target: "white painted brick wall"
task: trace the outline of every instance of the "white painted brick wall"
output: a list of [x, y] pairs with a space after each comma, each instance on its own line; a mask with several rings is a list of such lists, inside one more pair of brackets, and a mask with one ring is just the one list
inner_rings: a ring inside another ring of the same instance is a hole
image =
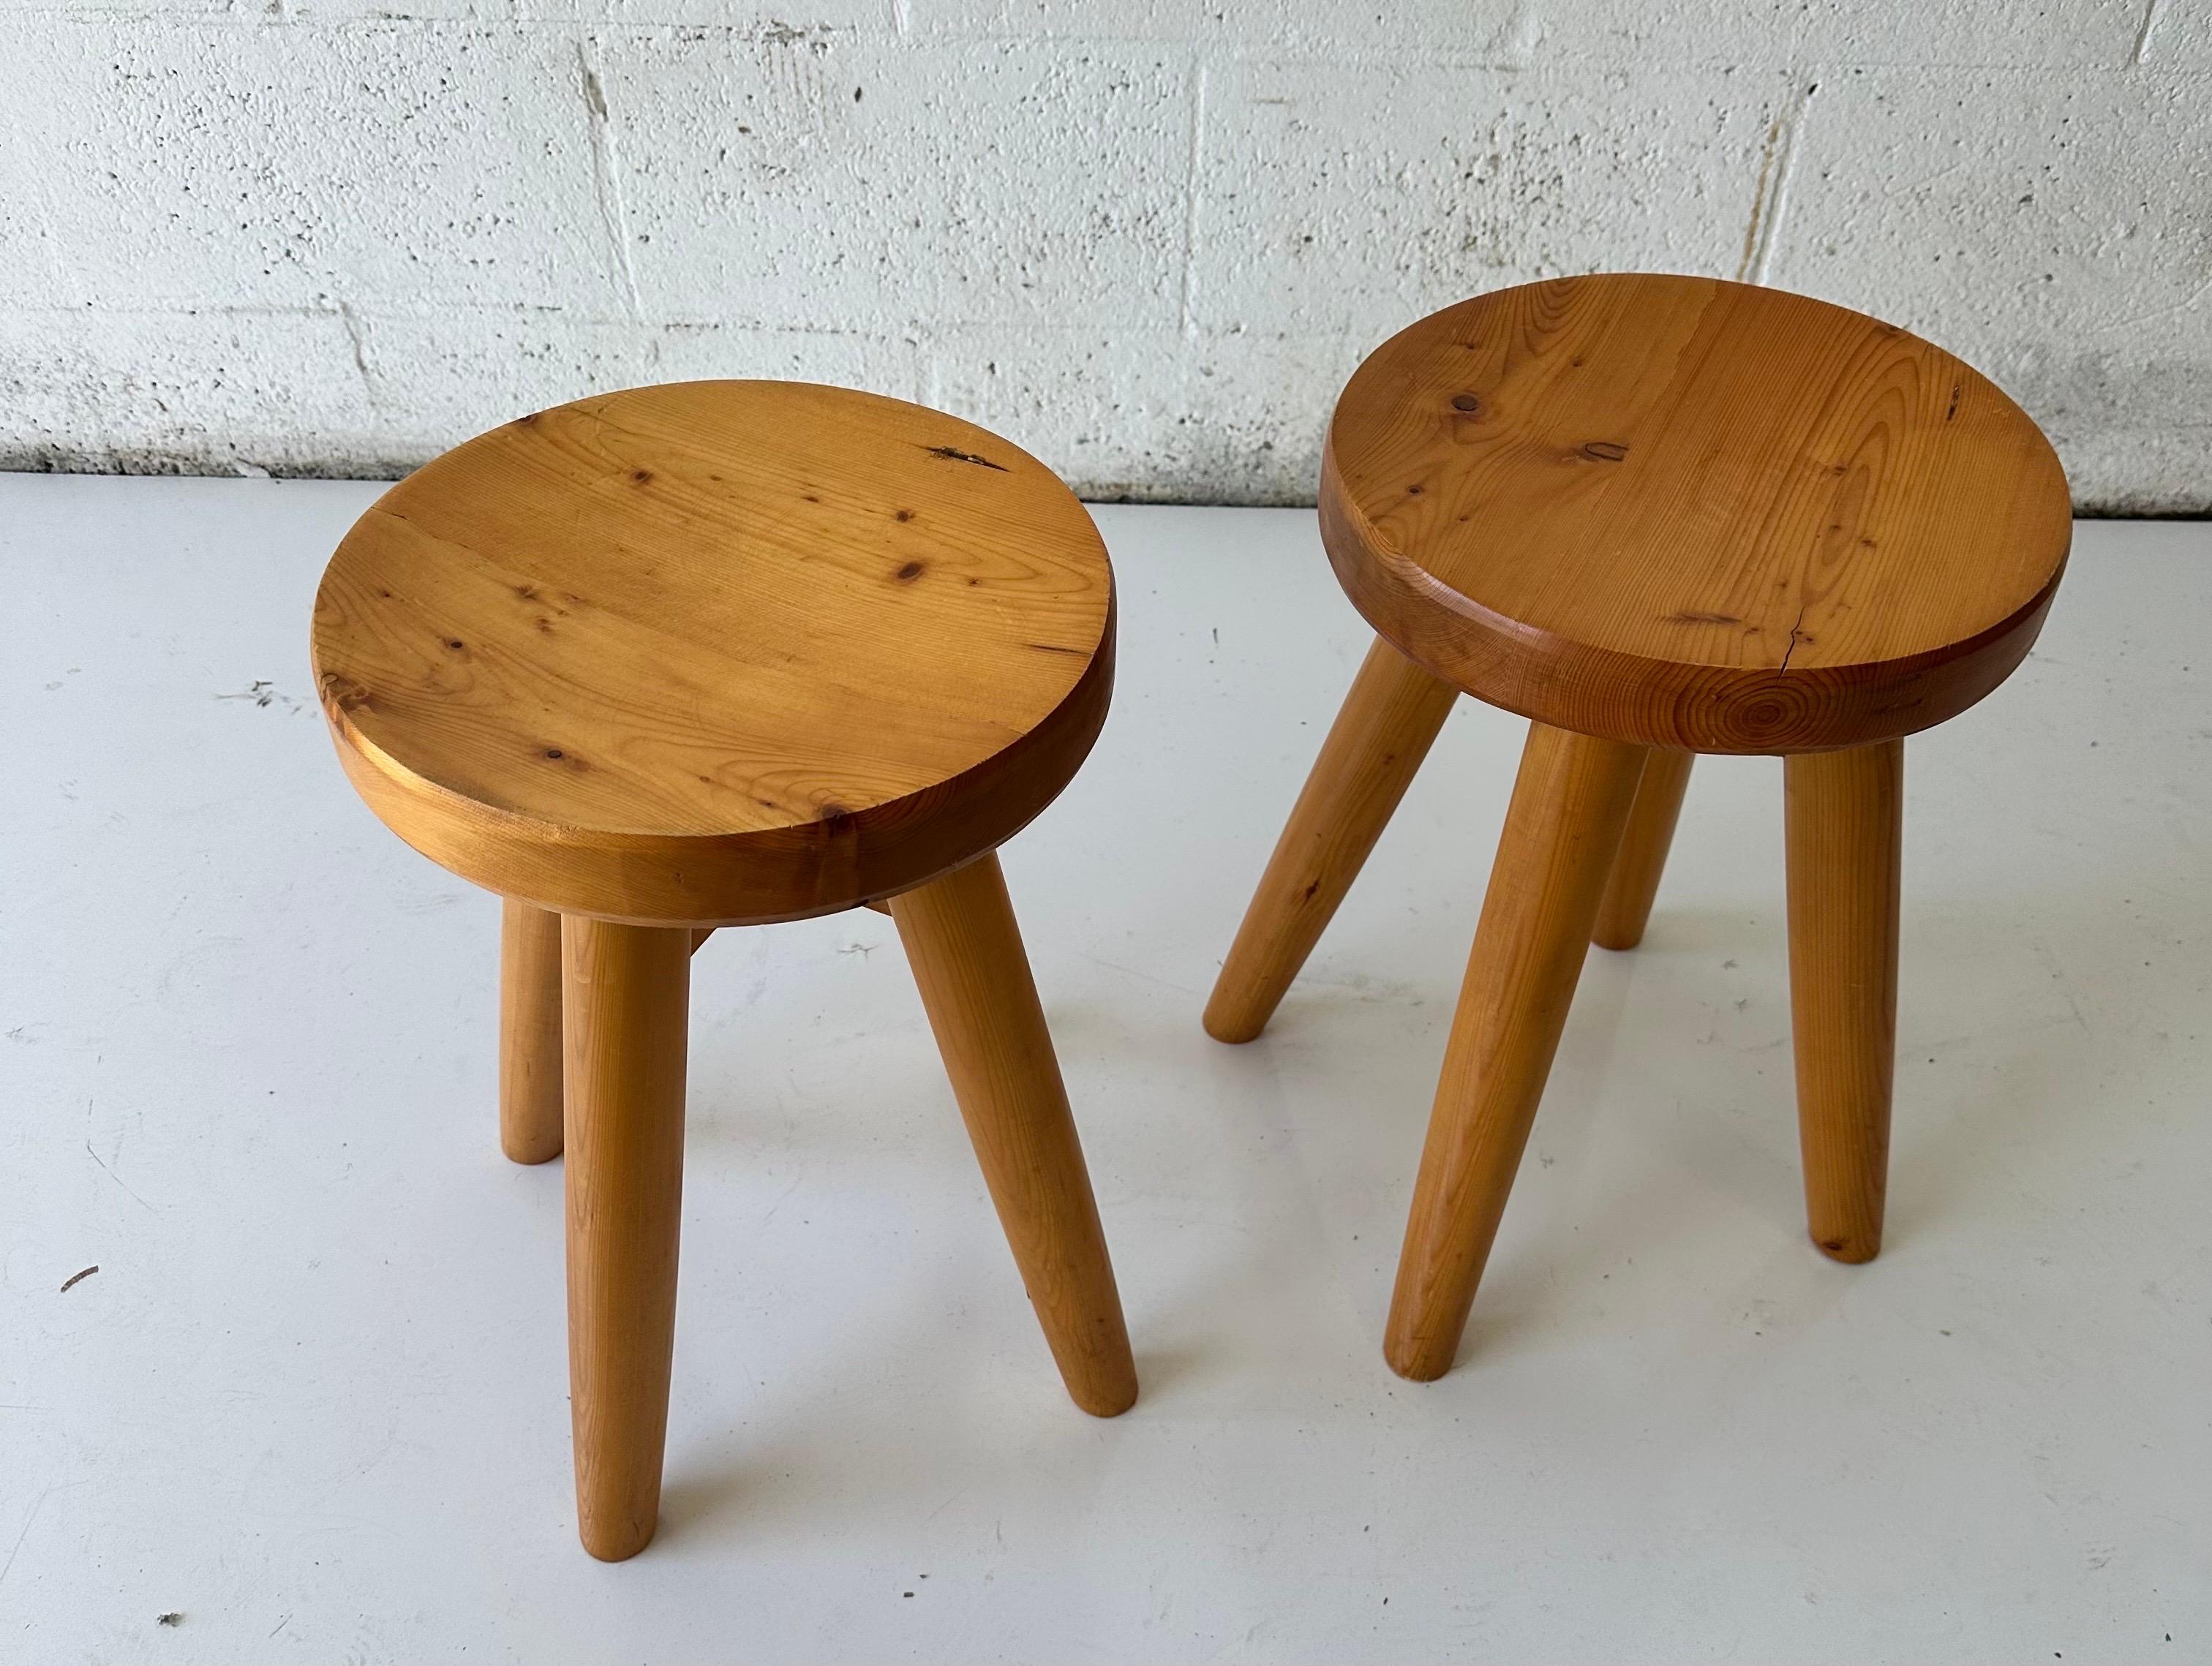
[[836, 381], [940, 403], [1012, 435], [1092, 495], [1247, 502], [1310, 501], [1319, 436], [1335, 390], [1365, 349], [1419, 313], [1483, 288], [1601, 267], [1705, 271], [1775, 282], [1884, 314], [1962, 351], [2009, 387], [2053, 433], [2091, 511], [2212, 511], [2212, 0], [0, 0], [0, 58], [14, 72], [0, 115], [0, 465], [43, 468], [391, 474], [509, 415], [597, 389], [697, 375], [782, 375]]

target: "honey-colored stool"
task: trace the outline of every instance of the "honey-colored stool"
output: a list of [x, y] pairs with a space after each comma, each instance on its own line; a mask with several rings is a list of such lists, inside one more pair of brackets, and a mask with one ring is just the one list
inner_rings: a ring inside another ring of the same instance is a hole
[[1111, 688], [1116, 609], [1108, 556], [1083, 506], [1037, 461], [973, 425], [890, 398], [797, 384], [708, 381], [621, 392], [526, 416], [441, 457], [386, 494], [349, 533], [322, 579], [312, 634], [317, 684], [342, 764], [372, 809], [417, 851], [503, 897], [501, 1140], [517, 1162], [566, 1155], [571, 1390], [580, 1534], [592, 1555], [615, 1560], [642, 1549], [657, 1524], [674, 1328], [690, 954], [711, 930], [877, 906], [894, 918], [1001, 1221], [1069, 1393], [1085, 1411], [1109, 1417], [1133, 1404], [1138, 1385], [1108, 1253], [1053, 1049], [994, 852], [1065, 787], [1100, 731]]
[[2071, 539], [2069, 491], [2055, 455], [2031, 421], [1990, 382], [1943, 350], [1873, 318], [1786, 293], [1697, 277], [1615, 275], [1546, 282], [1482, 296], [1419, 321], [1382, 345], [1346, 385], [1326, 441], [1319, 501], [1322, 538], [1340, 584], [1378, 634], [1275, 850], [1206, 1009], [1207, 1031], [1231, 1043], [1257, 1036], [1346, 891], [1462, 691], [1533, 720], [1449, 1041], [1412, 1207], [1385, 1342], [1388, 1362], [1405, 1377], [1433, 1379], [1450, 1367], [1550, 1068], [1589, 941], [1625, 949], [1641, 938], [1695, 752], [1784, 756], [1790, 958], [1801, 1133], [1811, 1237], [1837, 1260], [1867, 1261], [1881, 1246], [1894, 1039], [1902, 737], [1952, 718], [1991, 691], [2027, 654], [2054, 594]]

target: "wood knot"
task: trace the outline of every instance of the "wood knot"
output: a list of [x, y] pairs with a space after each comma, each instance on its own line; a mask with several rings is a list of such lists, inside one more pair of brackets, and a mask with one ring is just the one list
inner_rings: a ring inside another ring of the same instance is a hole
[[898, 568], [895, 576], [901, 583], [911, 583], [919, 579], [926, 570], [925, 564], [919, 560], [909, 560]]
[[1629, 448], [1626, 443], [1601, 440], [1594, 440], [1581, 445], [1579, 454], [1587, 459], [1613, 463], [1619, 463], [1625, 459]]
[[638, 469], [632, 472], [631, 478], [635, 483], [641, 485], [650, 483], [655, 476], [650, 470]]
[[321, 694], [325, 702], [343, 712], [374, 708], [374, 698], [370, 691], [359, 683], [337, 672], [325, 672], [321, 679]]
[[911, 522], [915, 518], [915, 512], [908, 508], [902, 508], [896, 511], [894, 519], [902, 524]]
[[1469, 393], [1462, 393], [1453, 397], [1449, 403], [1452, 409], [1456, 411], [1471, 415], [1480, 414], [1483, 408], [1480, 397]]

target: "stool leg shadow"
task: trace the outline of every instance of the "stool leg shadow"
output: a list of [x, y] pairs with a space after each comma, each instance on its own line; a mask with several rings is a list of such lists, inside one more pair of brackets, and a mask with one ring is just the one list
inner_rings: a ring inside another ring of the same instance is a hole
[[1628, 950], [1638, 946], [1644, 934], [1679, 819], [1694, 759], [1694, 754], [1655, 749], [1650, 752], [1591, 937], [1598, 946], [1613, 950]]
[[518, 1164], [538, 1165], [562, 1154], [563, 1137], [562, 994], [562, 925], [560, 914], [508, 898], [502, 904], [499, 1075], [501, 1144], [505, 1155]]
[[1460, 692], [1423, 669], [1378, 637], [1366, 657], [1271, 857], [1211, 995], [1203, 1019], [1206, 1033], [1222, 1042], [1242, 1043], [1257, 1038], [1340, 904], [1425, 757]]
[[1531, 724], [1452, 1026], [1412, 1203], [1386, 1334], [1385, 1359], [1401, 1376], [1431, 1380], [1449, 1369], [1529, 1134], [1646, 760], [1646, 748]]
[[1839, 752], [1792, 755], [1784, 763], [1790, 981], [1801, 1142], [1809, 1234], [1823, 1254], [1849, 1263], [1874, 1259], [1882, 1238], [1894, 1060], [1901, 850], [1903, 742], [1893, 740]]
[[1073, 1400], [1094, 1416], [1115, 1416], [1135, 1402], [1138, 1387], [1124, 1318], [1091, 1187], [1054, 1049], [996, 856], [992, 854], [891, 900], [890, 906], [994, 1203], [1040, 1324]]
[[690, 930], [620, 924], [570, 917], [563, 927], [568, 1323], [573, 1438], [580, 1536], [587, 1552], [603, 1560], [622, 1560], [642, 1550], [655, 1533], [661, 1487], [673, 1346], [684, 1148]]

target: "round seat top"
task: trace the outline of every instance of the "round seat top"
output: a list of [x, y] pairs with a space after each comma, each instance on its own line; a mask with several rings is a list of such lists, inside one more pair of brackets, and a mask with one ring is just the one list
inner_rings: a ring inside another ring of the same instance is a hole
[[1907, 734], [1950, 718], [1996, 686], [2027, 652], [2053, 593], [2071, 541], [2069, 489], [2054, 452], [2031, 420], [1994, 385], [1954, 356], [1890, 324], [1803, 296], [1717, 280], [1668, 276], [1600, 276], [1522, 285], [1449, 307], [1402, 330], [1364, 361], [1342, 393], [1326, 442], [1320, 500], [1324, 539], [1341, 583], [1378, 632], [1431, 670], [1486, 700], [1548, 724], [1614, 739], [1717, 753], [1832, 749]]
[[597, 397], [519, 419], [444, 454], [387, 491], [350, 530], [328, 566], [317, 597], [312, 648], [320, 700], [349, 776], [379, 815], [421, 851], [488, 888], [562, 911], [647, 924], [737, 924], [826, 912], [912, 888], [998, 845], [1057, 796], [1097, 737], [1110, 692], [1115, 603], [1107, 554], [1085, 508], [1045, 466], [1002, 439], [956, 418], [887, 397], [795, 383], [724, 381], [671, 385]]

